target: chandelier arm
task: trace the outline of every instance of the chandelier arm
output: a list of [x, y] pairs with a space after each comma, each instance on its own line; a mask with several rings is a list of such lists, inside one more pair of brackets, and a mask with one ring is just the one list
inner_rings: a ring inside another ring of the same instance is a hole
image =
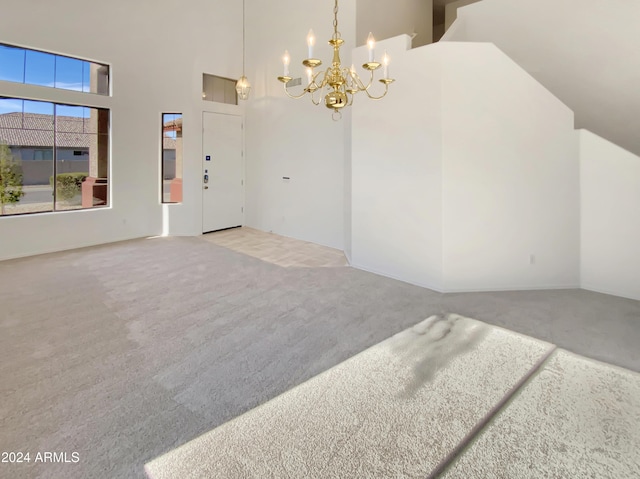
[[[352, 87], [357, 87], [355, 88], [357, 91], [358, 87], [353, 78], [352, 73], [350, 68], [344, 68], [342, 72], [342, 76], [345, 78], [347, 87], [348, 88], [355, 89]], [[351, 80], [351, 82], [349, 85], [349, 80]]]
[[303, 97], [306, 93], [306, 91], [304, 91], [299, 95], [294, 95], [290, 94], [286, 85], [286, 82], [284, 85], [284, 90], [286, 95], [290, 98], [295, 99], [299, 99]]
[[359, 77], [357, 77], [358, 89], [360, 91], [367, 91], [370, 86], [371, 86], [372, 82], [371, 80], [366, 87], [362, 81]]
[[347, 96], [349, 99], [347, 106], [352, 106], [354, 98], [355, 95], [352, 92], [351, 94], [347, 93]]
[[355, 72], [350, 71], [350, 74], [355, 83], [357, 87], [358, 91], [366, 91], [372, 85], [373, 79], [373, 73], [371, 73], [371, 78], [367, 86], [364, 85], [364, 84], [357, 73]]
[[322, 86], [317, 84], [316, 80], [322, 73], [323, 72], [319, 72], [314, 75], [313, 76], [309, 86], [310, 88], [313, 84], [316, 88], [315, 89], [317, 90], [322, 88]]
[[369, 81], [367, 85], [364, 89], [367, 93], [369, 89], [373, 84], [374, 78], [374, 72], [372, 69], [370, 72], [370, 77]]
[[320, 99], [316, 100], [315, 97], [315, 91], [312, 91], [311, 94], [311, 100], [313, 104], [317, 106], [319, 105], [321, 101]]
[[326, 87], [329, 83], [330, 76], [331, 74], [331, 70], [328, 68], [325, 72], [322, 83], [322, 87]]
[[383, 94], [379, 96], [374, 96], [370, 94], [368, 89], [366, 90], [365, 91], [365, 92], [370, 99], [375, 100], [379, 100], [385, 97], [388, 92], [388, 84], [385, 84], [385, 90]]

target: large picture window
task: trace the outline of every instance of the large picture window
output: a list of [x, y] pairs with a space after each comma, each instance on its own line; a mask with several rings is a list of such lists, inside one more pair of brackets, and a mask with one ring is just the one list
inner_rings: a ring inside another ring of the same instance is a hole
[[109, 110], [100, 108], [66, 105], [49, 102], [0, 97], [0, 203], [2, 215], [10, 215], [94, 208], [108, 205]]
[[[52, 90], [27, 90], [26, 96], [37, 95], [37, 100], [2, 96], [0, 89], [0, 207], [2, 216], [100, 207], [108, 205], [109, 187], [109, 109], [90, 106], [68, 105], [56, 102], [60, 95]], [[3, 44], [0, 44], [0, 81], [82, 92], [81, 96], [91, 103], [91, 93], [108, 96], [110, 92], [110, 70], [108, 65], [51, 53]]]

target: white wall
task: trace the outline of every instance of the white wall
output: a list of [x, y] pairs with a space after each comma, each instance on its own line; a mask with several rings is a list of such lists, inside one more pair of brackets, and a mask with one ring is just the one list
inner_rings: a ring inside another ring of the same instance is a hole
[[453, 291], [577, 287], [579, 283], [578, 270], [579, 200], [578, 157], [573, 126], [573, 113], [492, 44], [462, 44], [449, 42], [438, 45], [444, 58], [442, 118], [443, 126], [443, 242], [444, 290]]
[[[358, 101], [353, 110], [352, 181], [352, 257], [354, 266], [442, 291], [578, 287], [578, 253], [578, 160], [571, 111], [491, 44], [438, 43], [403, 52], [403, 37], [382, 42], [392, 54], [391, 76], [398, 78], [387, 98], [380, 102]], [[361, 47], [354, 54], [356, 58], [366, 52]], [[535, 255], [534, 264], [530, 264], [530, 254]]]
[[413, 47], [421, 46], [432, 43], [433, 37], [433, 0], [357, 0], [356, 46], [365, 45], [369, 32], [372, 32], [377, 40], [387, 39], [404, 34], [408, 35], [417, 34], [413, 41]]
[[463, 21], [465, 27], [447, 32], [444, 38], [455, 41], [492, 42], [575, 112], [576, 127], [585, 128], [640, 156], [640, 90], [637, 86], [640, 75], [640, 64], [638, 60], [640, 2], [625, 0], [484, 0], [458, 10], [458, 19]]
[[586, 130], [579, 130], [577, 134], [580, 146], [581, 166], [580, 170], [581, 192], [581, 284], [583, 288], [630, 298], [640, 300], [640, 158]]
[[353, 218], [352, 209], [352, 139], [353, 135], [352, 126], [352, 110], [350, 109], [342, 114], [345, 122], [345, 135], [344, 152], [345, 158], [344, 181], [344, 216], [343, 220], [344, 228], [344, 253], [349, 263], [352, 263], [352, 222]]
[[[441, 59], [436, 50], [426, 47], [410, 50], [410, 37], [402, 36], [380, 42], [380, 49], [386, 48], [391, 57], [390, 76], [399, 80], [391, 86], [388, 96], [380, 101], [371, 101], [360, 93], [353, 106], [352, 132], [352, 266], [364, 269], [434, 289], [442, 289], [442, 200], [441, 187], [442, 165], [441, 78], [440, 67]], [[355, 64], [366, 62], [366, 47], [360, 47], [354, 53]], [[379, 91], [382, 85], [376, 84], [373, 91]]]
[[[286, 48], [291, 53], [291, 75], [298, 78], [304, 71], [301, 62], [307, 56], [306, 35], [312, 27], [317, 37], [315, 56], [323, 60], [325, 69], [331, 60], [332, 51], [327, 43], [332, 34], [333, 13], [332, 4], [319, 2], [308, 4], [290, 0], [267, 1], [247, 0], [247, 74], [254, 87], [251, 98], [246, 105], [246, 149], [247, 193], [246, 222], [248, 226], [275, 233], [342, 249], [345, 241], [344, 215], [345, 133], [347, 119], [337, 122], [332, 121], [331, 111], [322, 105], [314, 107], [308, 98], [296, 100], [287, 98], [277, 77], [283, 73], [281, 58]], [[344, 65], [350, 65], [350, 51], [355, 41], [355, 1], [340, 3], [340, 30], [345, 43], [341, 53]]]
[[[184, 204], [165, 207], [169, 224], [167, 231], [172, 234], [198, 234], [201, 230], [201, 119], [204, 103], [201, 99], [201, 73], [205, 71], [227, 77], [239, 77], [241, 68], [241, 4], [219, 0], [194, 0], [185, 8], [166, 0], [127, 1], [121, 0], [92, 4], [90, 8], [81, 0], [61, 0], [54, 2], [26, 1], [5, 3], [2, 8], [3, 21], [0, 42], [60, 53], [110, 64], [112, 71], [113, 97], [92, 97], [88, 103], [111, 109], [112, 126], [111, 135], [111, 207], [106, 209], [0, 218], [0, 259], [22, 256], [132, 238], [161, 234], [163, 230], [163, 208], [160, 203], [160, 133], [162, 112], [182, 112], [184, 116]], [[0, 95], [39, 98], [41, 89], [0, 81]], [[73, 103], [86, 101], [86, 96], [77, 93], [46, 89], [53, 101]]]

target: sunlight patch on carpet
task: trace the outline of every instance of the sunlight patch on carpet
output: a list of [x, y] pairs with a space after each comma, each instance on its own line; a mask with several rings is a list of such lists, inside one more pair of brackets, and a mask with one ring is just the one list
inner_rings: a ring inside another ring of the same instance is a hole
[[425, 477], [452, 454], [461, 442], [523, 378], [529, 375], [554, 348], [551, 344], [456, 315], [435, 316], [376, 345], [243, 415], [148, 463], [145, 470], [151, 479], [175, 478], [242, 477], [268, 478], [273, 477]]
[[545, 365], [494, 419], [441, 477], [449, 479], [459, 478], [482, 479], [494, 477], [525, 478], [559, 477], [564, 478], [625, 478], [640, 477], [640, 374], [585, 358], [559, 349]]

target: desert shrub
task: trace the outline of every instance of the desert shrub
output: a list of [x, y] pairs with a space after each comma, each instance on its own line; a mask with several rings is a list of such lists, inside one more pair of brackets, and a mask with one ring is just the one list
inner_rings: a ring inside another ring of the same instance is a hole
[[[57, 200], [69, 200], [73, 198], [81, 192], [81, 185], [82, 183], [88, 175], [87, 173], [78, 172], [74, 173], [62, 173], [57, 175], [56, 192]], [[50, 184], [53, 188], [53, 175], [50, 179]]]
[[5, 205], [18, 203], [21, 197], [25, 194], [22, 187], [22, 175], [20, 165], [13, 157], [9, 148], [6, 144], [0, 142], [0, 200], [1, 214], [5, 215]]

